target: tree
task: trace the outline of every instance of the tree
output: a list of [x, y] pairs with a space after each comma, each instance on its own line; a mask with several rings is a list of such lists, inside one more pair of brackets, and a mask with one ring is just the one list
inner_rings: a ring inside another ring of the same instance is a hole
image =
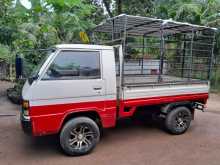
[[124, 13], [134, 15], [150, 16], [153, 10], [153, 0], [138, 0], [140, 1], [134, 0], [118, 0], [112, 1], [114, 0], [103, 0], [104, 5], [109, 16], [112, 17], [115, 15], [119, 15], [122, 13]]
[[[53, 45], [60, 43], [65, 43], [80, 42], [79, 32], [84, 31], [89, 31], [95, 24], [92, 22], [99, 22], [101, 21], [93, 16], [98, 16], [101, 18], [103, 12], [100, 7], [95, 1], [91, 0], [83, 0], [83, 4], [81, 0], [68, 1], [66, 0], [48, 0], [40, 1], [30, 0], [32, 5], [31, 9], [27, 9], [21, 5], [20, 1], [17, 1], [14, 7], [10, 6], [11, 13], [10, 14], [11, 17], [15, 18], [13, 22], [16, 32], [11, 36], [15, 36], [11, 40], [10, 47], [16, 50], [21, 53], [23, 52], [24, 56], [29, 62], [33, 64], [37, 64], [41, 57], [38, 52], [25, 52], [29, 49], [33, 50], [36, 49], [47, 48]], [[6, 36], [2, 35], [3, 36], [2, 41], [5, 41]]]
[[155, 9], [153, 15], [157, 16], [157, 17], [166, 19], [171, 18], [178, 21], [194, 23], [194, 24], [198, 24], [207, 25], [214, 21], [216, 21], [219, 16], [220, 2], [219, 0], [203, 0], [205, 1], [197, 0], [186, 0], [182, 1], [174, 0], [158, 0], [154, 2], [154, 7]]
[[11, 53], [9, 47], [5, 45], [0, 44], [0, 62], [4, 62], [8, 64], [11, 62], [11, 58], [9, 57], [11, 57]]
[[133, 15], [150, 16], [152, 16], [153, 8], [154, 7], [153, 4], [153, 0], [138, 0], [140, 1], [132, 0], [126, 0], [122, 1], [122, 12], [125, 13]]
[[116, 0], [117, 11], [117, 15], [120, 15], [122, 12], [122, 0]]
[[114, 16], [112, 10], [111, 12], [111, 8], [112, 0], [103, 0], [104, 5], [106, 10], [107, 11], [109, 16], [112, 17]]

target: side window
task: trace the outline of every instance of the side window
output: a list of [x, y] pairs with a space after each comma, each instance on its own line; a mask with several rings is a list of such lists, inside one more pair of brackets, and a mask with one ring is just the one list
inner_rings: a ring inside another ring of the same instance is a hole
[[98, 51], [80, 51], [62, 50], [56, 57], [52, 63], [49, 67], [45, 75], [44, 74], [43, 80], [63, 80], [70, 79], [68, 80], [81, 79], [98, 79], [101, 77], [100, 68], [100, 55]]

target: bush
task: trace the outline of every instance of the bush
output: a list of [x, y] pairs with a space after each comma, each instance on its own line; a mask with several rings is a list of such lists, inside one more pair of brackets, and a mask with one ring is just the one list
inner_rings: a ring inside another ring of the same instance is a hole
[[211, 88], [214, 90], [220, 91], [220, 68], [215, 68], [215, 70], [213, 70], [211, 77]]
[[12, 103], [19, 104], [21, 104], [22, 98], [22, 88], [25, 82], [25, 80], [23, 79], [19, 80], [18, 80], [14, 86], [15, 87], [7, 89], [7, 96]]
[[8, 46], [7, 46], [0, 44], [0, 61], [5, 61], [3, 62], [9, 63], [11, 59], [11, 53]]

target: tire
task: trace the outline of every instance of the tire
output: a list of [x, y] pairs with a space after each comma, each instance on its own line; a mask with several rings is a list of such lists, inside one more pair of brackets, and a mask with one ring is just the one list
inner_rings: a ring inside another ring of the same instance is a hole
[[165, 121], [165, 126], [169, 133], [170, 132], [172, 134], [179, 135], [185, 133], [189, 127], [192, 119], [192, 115], [190, 111], [187, 107], [182, 107], [184, 106], [175, 108], [167, 114]]
[[62, 129], [60, 135], [60, 144], [64, 152], [68, 155], [73, 156], [84, 155], [89, 153], [94, 149], [100, 138], [100, 133], [98, 125], [91, 119], [87, 117], [76, 117], [67, 122]]

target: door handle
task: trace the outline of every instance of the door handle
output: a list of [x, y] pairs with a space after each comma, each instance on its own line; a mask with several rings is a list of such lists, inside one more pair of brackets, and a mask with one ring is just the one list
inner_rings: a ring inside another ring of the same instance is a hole
[[95, 90], [101, 90], [103, 88], [101, 87], [97, 86], [92, 88]]

